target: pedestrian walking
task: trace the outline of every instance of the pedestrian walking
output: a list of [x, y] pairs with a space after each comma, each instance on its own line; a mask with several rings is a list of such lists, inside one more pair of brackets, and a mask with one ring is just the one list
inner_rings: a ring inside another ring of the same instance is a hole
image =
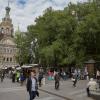
[[3, 82], [4, 78], [4, 72], [1, 72], [1, 82]]
[[95, 79], [91, 78], [87, 85], [86, 92], [87, 92], [87, 96], [90, 96], [90, 91], [96, 91], [97, 89], [97, 82], [93, 80]]
[[58, 90], [59, 89], [59, 85], [60, 77], [57, 71], [54, 78], [55, 80], [55, 89]]
[[39, 86], [40, 88], [42, 84], [41, 85], [43, 77], [43, 73], [44, 72], [40, 71], [38, 76]]
[[98, 69], [96, 73], [97, 82], [99, 86], [99, 90], [100, 88], [100, 71]]
[[25, 79], [25, 77], [22, 72], [20, 75], [20, 79], [21, 85], [22, 87]]
[[12, 73], [12, 82], [15, 83], [16, 72], [14, 70]]
[[97, 80], [99, 80], [100, 78], [100, 71], [98, 70], [97, 69], [96, 76]]
[[72, 78], [74, 88], [75, 86], [76, 88], [77, 80], [77, 76], [75, 74]]
[[20, 74], [20, 72], [18, 70], [16, 73], [16, 78], [17, 82], [19, 82]]
[[32, 70], [31, 72], [31, 76], [28, 78], [27, 83], [27, 91], [28, 91], [30, 96], [30, 100], [34, 100], [36, 96], [39, 96], [38, 87], [37, 81], [36, 74], [35, 70]]

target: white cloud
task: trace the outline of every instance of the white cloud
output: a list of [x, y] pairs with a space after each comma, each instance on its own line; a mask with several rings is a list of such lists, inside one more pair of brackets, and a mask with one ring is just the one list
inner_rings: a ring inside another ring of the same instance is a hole
[[[35, 24], [34, 23], [35, 18], [39, 16], [40, 15], [42, 15], [44, 10], [49, 7], [51, 6], [55, 9], [63, 9], [66, 5], [67, 7], [68, 2], [72, 1], [72, 2], [76, 3], [78, 0], [22, 0], [23, 1], [24, 1], [27, 3], [23, 5], [20, 3], [19, 5], [18, 1], [21, 1], [21, 0], [10, 0], [11, 3], [10, 4], [11, 10], [10, 15], [11, 13], [11, 18], [12, 18], [15, 30], [16, 30], [18, 26], [18, 22], [19, 23], [21, 31], [25, 31], [27, 30], [27, 26], [31, 24]], [[7, 0], [0, 0], [0, 20], [4, 17], [5, 13], [5, 8], [7, 5]], [[83, 0], [79, 0], [80, 1], [85, 1]]]

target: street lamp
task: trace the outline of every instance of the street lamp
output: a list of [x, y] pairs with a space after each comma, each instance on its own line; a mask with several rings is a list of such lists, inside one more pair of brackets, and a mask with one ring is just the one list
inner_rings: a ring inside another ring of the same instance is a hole
[[72, 16], [75, 16], [76, 20], [78, 20], [78, 16], [76, 11], [74, 9], [72, 12]]
[[78, 25], [80, 20], [80, 19], [78, 15], [77, 11], [73, 10], [71, 13], [73, 17], [74, 16], [77, 21]]
[[72, 13], [73, 16], [77, 13], [73, 10]]
[[35, 62], [32, 60], [35, 60], [36, 54], [35, 56], [35, 51], [37, 43], [37, 38], [36, 38], [29, 44], [31, 45], [30, 52], [31, 55], [30, 62], [31, 63]]

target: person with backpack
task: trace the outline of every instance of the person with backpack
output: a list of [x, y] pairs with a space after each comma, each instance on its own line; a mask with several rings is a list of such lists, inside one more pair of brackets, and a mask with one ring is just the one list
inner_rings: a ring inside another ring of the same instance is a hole
[[21, 85], [22, 87], [25, 79], [25, 77], [23, 73], [21, 73], [20, 76], [20, 78]]
[[30, 100], [34, 100], [36, 96], [39, 96], [38, 87], [37, 81], [36, 74], [35, 70], [33, 70], [31, 71], [31, 75], [27, 80], [27, 91], [28, 91], [30, 96]]

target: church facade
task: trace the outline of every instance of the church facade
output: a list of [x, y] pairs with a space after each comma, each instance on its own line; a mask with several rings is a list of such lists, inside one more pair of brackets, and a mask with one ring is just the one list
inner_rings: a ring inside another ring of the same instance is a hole
[[18, 50], [14, 41], [13, 35], [14, 31], [13, 24], [12, 23], [12, 19], [10, 17], [10, 7], [8, 6], [5, 8], [6, 12], [5, 17], [3, 18], [1, 23], [0, 24], [0, 68], [11, 67], [16, 67], [14, 66], [18, 65], [16, 61], [16, 57], [17, 51]]

